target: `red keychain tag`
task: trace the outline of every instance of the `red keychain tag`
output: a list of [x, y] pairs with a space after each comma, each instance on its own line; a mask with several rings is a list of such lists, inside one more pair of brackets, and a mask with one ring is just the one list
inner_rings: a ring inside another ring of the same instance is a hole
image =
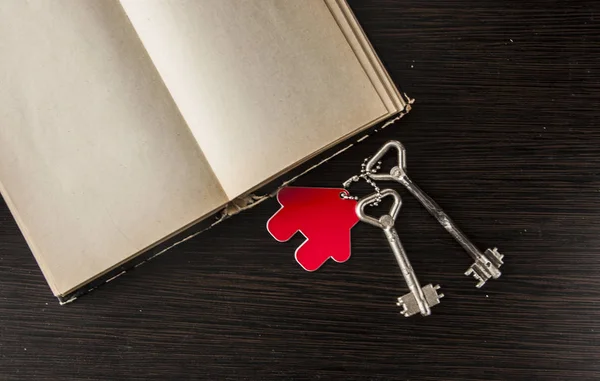
[[277, 199], [282, 207], [267, 221], [267, 230], [279, 242], [289, 241], [298, 231], [306, 237], [306, 241], [297, 248], [295, 254], [296, 261], [307, 271], [315, 271], [330, 258], [337, 262], [344, 262], [348, 260], [351, 254], [350, 245], [350, 230], [359, 220], [355, 210], [357, 200], [340, 198], [341, 193], [348, 195], [346, 189], [334, 188], [287, 187], [280, 190], [277, 195]]

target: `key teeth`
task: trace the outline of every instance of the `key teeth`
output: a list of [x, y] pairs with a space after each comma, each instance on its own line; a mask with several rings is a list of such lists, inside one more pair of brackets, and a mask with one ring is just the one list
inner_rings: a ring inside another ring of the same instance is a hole
[[476, 288], [481, 288], [492, 276], [484, 269], [482, 267], [479, 263], [475, 262], [465, 273], [466, 276], [472, 275], [478, 282], [476, 286]]
[[445, 297], [446, 296], [442, 293], [438, 293], [437, 291], [441, 288], [439, 284], [432, 287], [434, 288], [432, 289], [436, 290], [438, 300], [438, 304], [439, 303], [439, 299], [441, 299]]
[[[402, 309], [400, 312], [400, 314], [404, 315], [406, 317], [410, 316], [406, 314], [408, 314], [408, 308], [407, 304], [403, 299], [403, 297], [399, 297], [397, 302], [396, 305], [400, 307], [402, 307]], [[404, 297], [407, 296], [406, 294]], [[408, 295], [410, 295], [409, 293]]]
[[478, 282], [475, 288], [481, 288], [490, 279], [496, 279], [500, 277], [501, 273], [499, 269], [503, 263], [503, 255], [499, 253], [497, 247], [492, 249], [487, 249], [483, 255], [486, 261], [479, 259], [474, 262], [465, 273], [466, 276], [472, 275]]
[[401, 312], [399, 313], [405, 317], [409, 317], [410, 316], [407, 303], [403, 300], [403, 297], [399, 297], [398, 299], [397, 306], [403, 307], [402, 308]]
[[412, 315], [410, 314], [409, 313], [408, 308], [406, 304], [402, 303], [401, 305], [403, 309], [402, 310], [400, 313], [405, 317], [409, 317]]
[[[420, 312], [415, 296], [411, 292], [398, 298], [397, 306], [403, 307], [400, 313], [405, 317], [409, 317], [416, 314]], [[438, 295], [438, 290], [441, 289], [439, 285], [434, 286], [431, 284], [422, 287], [423, 293], [425, 297], [425, 301], [430, 308], [440, 303], [440, 299], [444, 297], [444, 295], [440, 293]]]
[[423, 287], [422, 286], [423, 293], [424, 291], [425, 298], [429, 306], [432, 307], [440, 303], [440, 299], [444, 297], [444, 294], [438, 292], [441, 288], [439, 284], [434, 286], [430, 284], [427, 285]]
[[498, 269], [503, 263], [502, 259], [505, 257], [500, 253], [499, 253], [497, 248], [492, 248], [494, 249], [487, 249], [484, 255], [486, 255], [490, 261], [495, 262], [494, 264]]

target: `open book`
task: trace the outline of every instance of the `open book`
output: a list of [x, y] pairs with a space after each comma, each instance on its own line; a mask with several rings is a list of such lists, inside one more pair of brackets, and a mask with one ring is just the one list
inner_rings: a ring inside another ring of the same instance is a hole
[[390, 79], [344, 0], [119, 0], [28, 0], [5, 0], [0, 3], [0, 189], [55, 295], [65, 296], [223, 208], [229, 202], [252, 191], [355, 134], [403, 112], [407, 104]]

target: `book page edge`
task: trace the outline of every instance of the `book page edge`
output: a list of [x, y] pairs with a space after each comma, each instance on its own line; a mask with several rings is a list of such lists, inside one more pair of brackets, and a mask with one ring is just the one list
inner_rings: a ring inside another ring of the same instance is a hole
[[392, 100], [397, 108], [398, 111], [404, 107], [406, 103], [392, 79], [374, 48], [352, 10], [346, 0], [326, 0], [329, 1], [335, 1], [337, 5], [344, 15], [346, 20], [350, 25], [350, 27], [358, 40], [364, 53], [367, 55], [370, 63], [378, 74], [379, 79], [383, 84]]
[[13, 203], [9, 193], [0, 180], [0, 193], [4, 199], [4, 200], [18, 227], [21, 232], [39, 267], [54, 296], [59, 296], [60, 294], [56, 286], [56, 283], [53, 275], [49, 270], [45, 262], [41, 251], [34, 241], [32, 236], [29, 232], [29, 230], [23, 221], [14, 203]]

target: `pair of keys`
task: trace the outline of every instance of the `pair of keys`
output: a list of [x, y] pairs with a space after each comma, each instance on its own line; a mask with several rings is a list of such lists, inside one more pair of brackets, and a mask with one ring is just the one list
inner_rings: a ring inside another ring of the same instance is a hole
[[[478, 282], [476, 287], [480, 288], [490, 279], [496, 279], [500, 277], [501, 273], [499, 269], [502, 264], [503, 255], [498, 252], [497, 248], [488, 249], [483, 253], [473, 244], [431, 197], [424, 193], [416, 184], [411, 181], [406, 172], [406, 154], [403, 145], [397, 141], [389, 141], [366, 163], [365, 170], [366, 175], [373, 181], [392, 181], [402, 184], [427, 210], [458, 242], [469, 254], [475, 262], [466, 270], [465, 275], [472, 275]], [[419, 282], [394, 227], [402, 202], [398, 193], [392, 189], [385, 189], [360, 199], [356, 206], [356, 212], [360, 220], [383, 230], [397, 261], [410, 292], [399, 298], [397, 305], [403, 308], [401, 312], [406, 318], [420, 312], [423, 316], [431, 315], [431, 308], [439, 303], [444, 294], [438, 293], [439, 285], [434, 286], [431, 284], [421, 287]], [[393, 204], [388, 214], [375, 218], [365, 213], [365, 206], [376, 204], [384, 197], [392, 197]], [[376, 174], [381, 158], [391, 149], [397, 150], [398, 156], [397, 165], [392, 168], [389, 173]]]

